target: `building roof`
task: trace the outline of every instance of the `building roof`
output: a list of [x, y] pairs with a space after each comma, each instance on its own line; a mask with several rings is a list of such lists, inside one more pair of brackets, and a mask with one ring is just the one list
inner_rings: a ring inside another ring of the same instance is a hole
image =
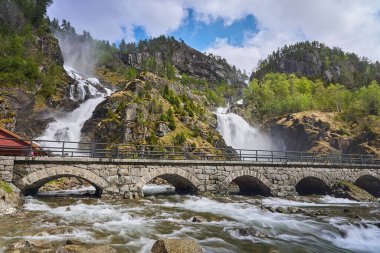
[[[28, 145], [30, 145], [30, 141], [27, 141], [22, 138], [22, 137], [11, 131], [4, 128], [0, 127], [0, 131], [2, 131], [6, 133], [14, 138], [27, 144]], [[36, 144], [37, 143], [32, 142], [32, 146], [35, 148], [41, 148], [40, 145]]]

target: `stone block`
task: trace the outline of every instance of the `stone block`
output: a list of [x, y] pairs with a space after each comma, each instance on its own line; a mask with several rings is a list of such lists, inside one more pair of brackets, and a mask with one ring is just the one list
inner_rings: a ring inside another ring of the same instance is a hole
[[116, 175], [112, 175], [114, 176], [110, 176], [105, 179], [112, 185], [119, 185], [119, 177]]

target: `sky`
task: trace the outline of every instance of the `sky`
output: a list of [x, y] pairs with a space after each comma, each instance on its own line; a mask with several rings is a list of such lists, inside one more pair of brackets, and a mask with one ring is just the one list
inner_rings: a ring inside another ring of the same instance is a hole
[[264, 58], [273, 51], [285, 45], [307, 40], [312, 41], [316, 40], [322, 42], [331, 47], [339, 47], [346, 51], [356, 53], [373, 61], [380, 60], [380, 0], [248, 0], [98, 0], [55, 0], [48, 10], [48, 17], [68, 20], [78, 33], [84, 30], [89, 31], [94, 38], [116, 42], [124, 38], [128, 42], [163, 35], [167, 35], [182, 39], [190, 46], [202, 52], [212, 53], [224, 57], [231, 64], [249, 73], [256, 67], [259, 60]]

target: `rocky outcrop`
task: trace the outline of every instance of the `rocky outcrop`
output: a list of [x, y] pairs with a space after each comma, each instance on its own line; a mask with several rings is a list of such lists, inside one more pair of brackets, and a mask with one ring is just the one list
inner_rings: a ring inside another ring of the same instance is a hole
[[176, 239], [168, 238], [170, 239], [159, 240], [155, 242], [151, 250], [152, 253], [201, 253], [203, 252], [200, 246], [194, 240], [190, 239]]
[[339, 83], [350, 88], [368, 85], [370, 81], [375, 80], [380, 83], [380, 63], [372, 63], [365, 59], [353, 53], [347, 53], [336, 47], [330, 48], [323, 44], [316, 41], [310, 42], [305, 42], [300, 42], [290, 46], [286, 45], [282, 48], [274, 52], [261, 62], [255, 71], [251, 74], [250, 81], [254, 78], [259, 79], [263, 78], [267, 73], [280, 73], [295, 74], [300, 77], [303, 76], [313, 80], [323, 80], [326, 84], [331, 83]]
[[103, 102], [97, 106], [90, 120], [86, 122], [82, 130], [84, 140], [90, 141], [110, 143], [136, 144], [167, 145], [181, 146], [190, 152], [195, 151], [197, 147], [222, 148], [226, 147], [222, 137], [215, 129], [215, 120], [213, 115], [205, 106], [206, 102], [205, 98], [194, 94], [189, 90], [175, 82], [171, 82], [167, 80], [150, 73], [142, 73], [134, 80], [126, 84], [124, 88], [110, 96]]
[[270, 236], [265, 232], [261, 231], [260, 231], [252, 227], [244, 227], [242, 228], [238, 228], [237, 231], [238, 235], [241, 236], [251, 236], [261, 238], [266, 238]]
[[22, 204], [22, 200], [20, 197], [9, 184], [1, 180], [0, 181], [0, 216], [11, 214], [17, 212], [18, 208], [20, 208]]
[[230, 84], [238, 85], [242, 89], [244, 86], [244, 82], [248, 77], [235, 68], [229, 65], [226, 60], [219, 57], [204, 54], [190, 47], [183, 42], [180, 42], [171, 37], [167, 38], [163, 36], [147, 41], [141, 41], [138, 47], [133, 50], [135, 52], [124, 53], [120, 53], [116, 56], [123, 61], [126, 65], [135, 67], [142, 70], [149, 60], [154, 60], [155, 68], [163, 67], [167, 63], [171, 63], [181, 73], [185, 73], [193, 77], [197, 77], [201, 79], [206, 80], [211, 83], [218, 83], [225, 81]]
[[374, 196], [350, 182], [344, 181], [340, 181], [332, 185], [331, 192], [331, 193], [334, 197], [343, 198], [364, 202], [377, 202], [377, 200]]
[[331, 152], [356, 153], [363, 153], [372, 154], [376, 156], [380, 156], [380, 139], [376, 133], [369, 131], [362, 131], [356, 126], [350, 127], [344, 122], [339, 120], [336, 113], [331, 112], [311, 111], [290, 114], [286, 116], [274, 118], [269, 120], [264, 124], [268, 126], [271, 135], [275, 138], [280, 138], [283, 140], [287, 150], [296, 151], [305, 151], [326, 153]]

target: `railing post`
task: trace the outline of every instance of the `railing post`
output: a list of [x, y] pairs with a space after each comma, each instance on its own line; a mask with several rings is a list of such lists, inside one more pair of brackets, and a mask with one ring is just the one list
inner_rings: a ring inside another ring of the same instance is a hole
[[28, 156], [33, 156], [33, 143], [31, 138], [30, 141], [29, 147]]
[[272, 150], [271, 152], [271, 156], [272, 164], [274, 161], [274, 154]]
[[362, 165], [363, 163], [363, 155], [360, 155], [361, 163]]
[[241, 148], [239, 151], [240, 161], [242, 161], [242, 155]]
[[65, 143], [65, 141], [63, 141], [62, 144], [62, 157], [64, 157]]
[[91, 157], [94, 158], [95, 154], [95, 144], [96, 143], [92, 142], [91, 147]]
[[352, 161], [352, 154], [349, 155], [350, 159], [350, 164], [354, 163]]
[[255, 150], [256, 156], [256, 162], [258, 162], [258, 150]]
[[287, 151], [285, 151], [285, 162], [287, 163], [288, 162], [288, 158]]

